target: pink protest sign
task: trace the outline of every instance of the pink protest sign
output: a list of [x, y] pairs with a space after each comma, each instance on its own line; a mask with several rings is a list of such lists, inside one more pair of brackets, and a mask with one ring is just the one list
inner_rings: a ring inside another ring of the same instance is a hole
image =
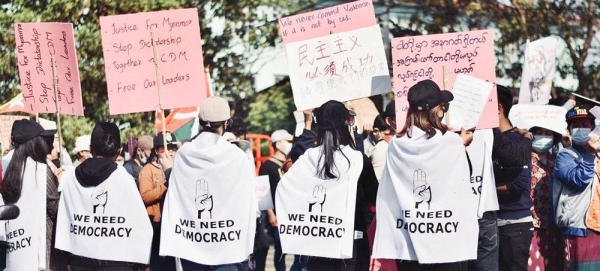
[[279, 28], [284, 43], [294, 42], [319, 37], [326, 36], [332, 33], [338, 33], [371, 26], [376, 25], [377, 21], [374, 15], [374, 8], [371, 0], [361, 0], [331, 7], [315, 11], [287, 17], [279, 19]]
[[151, 29], [154, 29], [154, 43], [156, 47], [162, 94], [162, 109], [167, 109], [198, 106], [207, 95], [203, 63], [199, 22], [196, 8], [175, 10], [100, 17], [100, 22], [109, 100], [109, 110], [111, 115], [135, 112], [153, 111], [159, 109], [159, 98], [151, 34]]
[[[494, 41], [492, 30], [479, 30], [475, 31], [398, 38], [392, 39], [393, 74], [394, 72], [393, 89], [395, 95], [397, 122], [398, 129], [403, 129], [409, 105], [407, 98], [409, 88], [420, 81], [428, 79], [435, 81], [444, 90], [444, 65], [447, 71], [445, 88], [451, 91], [458, 74], [462, 73], [494, 83], [496, 82], [495, 69]], [[490, 94], [482, 115], [476, 127], [478, 129], [482, 129], [498, 127], [497, 95], [494, 87]]]
[[56, 63], [55, 74], [57, 81], [57, 87], [60, 113], [65, 114], [83, 116], [83, 111], [81, 90], [76, 51], [74, 43], [73, 27], [71, 23], [16, 23], [14, 27], [17, 52], [17, 61], [25, 107], [29, 112], [44, 113], [56, 113], [56, 109], [51, 60], [53, 55]]

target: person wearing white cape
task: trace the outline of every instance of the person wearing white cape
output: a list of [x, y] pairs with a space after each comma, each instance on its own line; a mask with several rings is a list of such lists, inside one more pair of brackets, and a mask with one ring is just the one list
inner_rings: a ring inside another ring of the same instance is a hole
[[448, 127], [442, 124], [442, 119], [453, 97], [452, 93], [440, 90], [436, 83], [430, 80], [419, 82], [408, 90], [409, 107], [404, 127], [390, 143], [386, 164], [378, 192], [376, 206], [376, 232], [373, 250], [373, 258], [384, 259], [397, 259], [398, 270], [468, 270], [467, 261], [475, 259], [477, 255], [478, 230], [477, 211], [479, 197], [472, 193], [470, 181], [470, 166], [465, 146], [469, 145], [473, 137], [472, 132], [462, 129], [459, 135], [449, 131]]
[[[355, 148], [349, 129], [349, 112], [342, 102], [328, 101], [314, 111], [317, 130], [317, 145], [306, 150], [283, 176], [276, 190], [276, 208], [278, 212], [278, 226], [283, 252], [292, 254], [309, 256], [307, 266], [310, 271], [327, 270], [339, 271], [368, 270], [369, 256], [369, 246], [366, 234], [366, 220], [368, 203], [373, 204], [376, 197], [378, 182], [369, 159]], [[307, 219], [297, 219], [303, 216]]]
[[118, 166], [115, 162], [121, 148], [120, 133], [119, 129], [114, 123], [102, 122], [96, 124], [91, 134], [90, 147], [92, 158], [88, 158], [75, 168], [65, 172], [66, 177], [61, 180], [63, 187], [58, 213], [57, 223], [56, 248], [70, 253], [69, 258], [70, 271], [134, 271], [149, 263], [152, 238], [152, 228], [143, 203], [133, 179], [122, 166]]
[[219, 97], [211, 97], [206, 99], [200, 107], [199, 120], [203, 130], [188, 143], [182, 145], [176, 154], [169, 178], [169, 185], [164, 204], [161, 224], [160, 255], [180, 257], [183, 270], [203, 270], [220, 271], [239, 270], [253, 251], [258, 205], [256, 200], [254, 183], [255, 173], [253, 162], [246, 153], [235, 145], [224, 141], [221, 137], [231, 117], [230, 109], [227, 101]]
[[52, 144], [56, 130], [45, 130], [38, 123], [27, 120], [16, 120], [13, 125], [11, 133], [11, 140], [14, 148], [14, 152], [6, 170], [1, 190], [2, 196], [5, 204], [14, 204], [20, 208], [20, 217], [5, 223], [6, 235], [9, 246], [6, 257], [8, 270], [66, 270], [66, 260], [62, 254], [53, 248], [56, 218], [59, 197], [58, 190], [58, 180], [47, 165], [47, 156], [53, 148]]

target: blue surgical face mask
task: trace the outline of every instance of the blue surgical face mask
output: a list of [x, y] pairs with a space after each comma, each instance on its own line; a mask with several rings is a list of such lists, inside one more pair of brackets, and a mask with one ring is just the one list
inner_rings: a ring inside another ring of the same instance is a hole
[[591, 131], [591, 128], [573, 128], [571, 132], [572, 134], [572, 139], [574, 144], [581, 146], [585, 145], [589, 139], [589, 135]]
[[538, 135], [537, 137], [536, 135], [532, 143], [532, 147], [536, 152], [541, 153], [545, 153], [549, 151], [552, 147], [553, 145], [553, 136], [549, 135]]

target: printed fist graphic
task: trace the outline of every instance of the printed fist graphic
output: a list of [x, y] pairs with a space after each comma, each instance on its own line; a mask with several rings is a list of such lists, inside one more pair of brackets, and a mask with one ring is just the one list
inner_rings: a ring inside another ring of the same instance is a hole
[[413, 192], [415, 203], [415, 208], [419, 208], [419, 205], [423, 202], [427, 202], [428, 208], [429, 209], [432, 196], [430, 187], [426, 181], [426, 173], [419, 169], [414, 171], [413, 180]]
[[108, 193], [106, 190], [104, 185], [100, 185], [95, 187], [94, 190], [91, 195], [91, 202], [93, 206], [93, 213], [96, 213], [99, 206], [102, 206], [102, 212], [103, 214], [105, 210], [105, 206], [107, 203]]
[[211, 218], [212, 220], [213, 201], [212, 195], [210, 194], [208, 186], [208, 182], [204, 180], [198, 180], [196, 186], [196, 191], [195, 204], [198, 211], [198, 219], [202, 219], [202, 213], [206, 211], [209, 213], [209, 218]]
[[319, 204], [322, 213], [323, 209], [323, 205], [326, 199], [326, 188], [322, 185], [316, 185], [313, 190], [313, 193], [308, 195], [309, 211], [310, 212], [312, 212], [312, 209], [315, 204]]

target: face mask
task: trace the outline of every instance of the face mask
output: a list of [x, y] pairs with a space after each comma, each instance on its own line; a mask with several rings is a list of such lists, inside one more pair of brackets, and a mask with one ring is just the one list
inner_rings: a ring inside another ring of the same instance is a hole
[[286, 156], [290, 154], [288, 153], [290, 153], [292, 149], [292, 145], [291, 143], [287, 143], [286, 146], [285, 146], [283, 151]]
[[581, 146], [585, 145], [589, 139], [589, 133], [591, 132], [591, 128], [573, 128], [571, 134], [572, 132], [572, 139], [574, 144]]
[[535, 136], [535, 138], [533, 142], [532, 143], [532, 147], [535, 151], [541, 153], [545, 153], [549, 151], [553, 144], [553, 136], [547, 135], [538, 135], [540, 136]]
[[116, 162], [119, 166], [123, 166], [124, 164], [124, 162]]

